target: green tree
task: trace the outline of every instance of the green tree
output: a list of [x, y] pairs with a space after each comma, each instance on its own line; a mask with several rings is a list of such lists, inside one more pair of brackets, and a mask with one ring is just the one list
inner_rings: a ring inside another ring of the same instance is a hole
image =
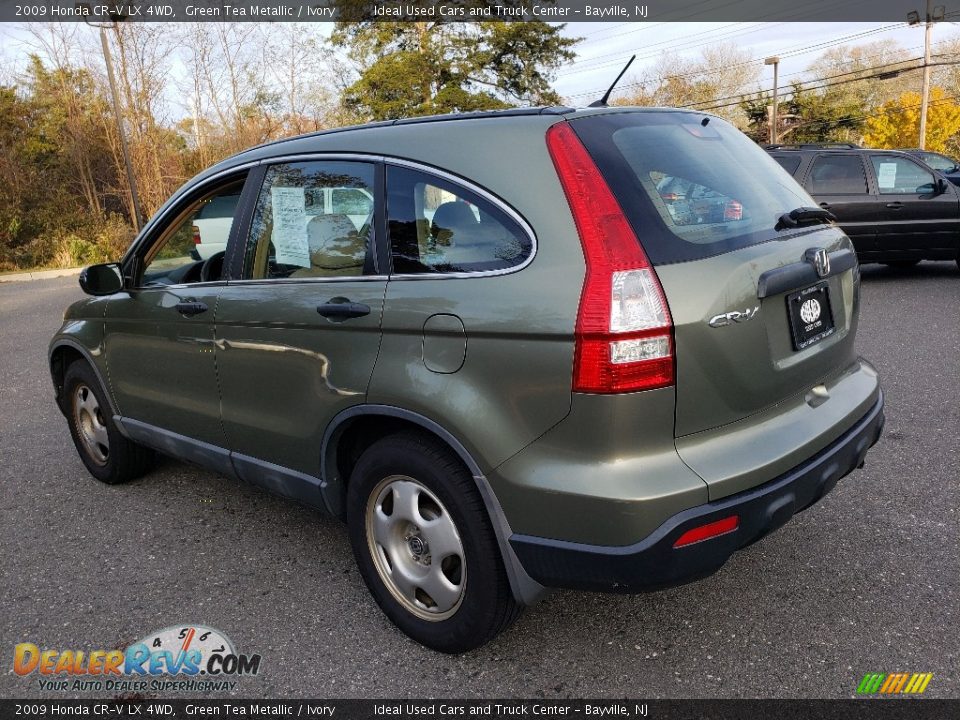
[[332, 37], [333, 46], [345, 49], [358, 69], [359, 78], [344, 89], [342, 99], [346, 108], [363, 118], [377, 120], [430, 114], [506, 108], [519, 104], [556, 104], [561, 100], [550, 85], [551, 74], [558, 66], [574, 57], [571, 47], [578, 41], [560, 34], [564, 26], [535, 21], [514, 23], [490, 21], [473, 22], [339, 22]]
[[[780, 100], [778, 107], [778, 141], [788, 143], [859, 142], [861, 129], [864, 123], [864, 109], [852, 96], [831, 91], [808, 90], [797, 82], [790, 94]], [[759, 142], [766, 142], [769, 136], [769, 122], [768, 107], [773, 103], [769, 93], [760, 93], [741, 104], [749, 120], [750, 128], [748, 134]]]

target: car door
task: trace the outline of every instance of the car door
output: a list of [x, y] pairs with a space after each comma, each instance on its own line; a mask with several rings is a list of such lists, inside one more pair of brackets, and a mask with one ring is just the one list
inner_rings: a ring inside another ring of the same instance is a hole
[[955, 257], [960, 243], [960, 207], [956, 188], [948, 184], [944, 193], [938, 189], [936, 175], [931, 171], [905, 155], [877, 153], [870, 157], [881, 201], [880, 208], [881, 216], [877, 239], [879, 253], [887, 257], [905, 256], [928, 257]]
[[105, 352], [111, 387], [125, 428], [136, 439], [170, 449], [172, 453], [189, 458], [192, 451], [216, 455], [223, 470], [229, 472], [229, 461], [223, 449], [225, 442], [221, 426], [214, 346], [214, 313], [218, 297], [226, 282], [222, 278], [224, 251], [203, 259], [196, 259], [194, 229], [196, 219], [209, 204], [233, 208], [230, 222], [221, 229], [221, 242], [225, 245], [234, 225], [246, 175], [245, 171], [203, 185], [167, 210], [125, 261], [124, 269], [130, 288], [110, 300], [105, 311]]
[[[216, 317], [217, 362], [221, 391], [222, 424], [238, 475], [245, 479], [267, 485], [277, 492], [318, 503], [321, 445], [326, 426], [338, 412], [364, 402], [380, 343], [380, 323], [387, 277], [377, 272], [375, 204], [380, 171], [374, 162], [328, 159], [268, 164], [252, 210], [252, 217], [242, 253], [230, 263], [236, 274], [221, 294]], [[364, 208], [354, 196], [348, 212], [329, 201], [330, 191], [351, 188], [366, 190]]]
[[837, 218], [839, 225], [853, 242], [858, 254], [866, 254], [876, 250], [876, 225], [879, 219], [876, 196], [870, 190], [861, 154], [826, 151], [816, 155], [811, 162], [803, 184], [820, 206], [832, 212]]

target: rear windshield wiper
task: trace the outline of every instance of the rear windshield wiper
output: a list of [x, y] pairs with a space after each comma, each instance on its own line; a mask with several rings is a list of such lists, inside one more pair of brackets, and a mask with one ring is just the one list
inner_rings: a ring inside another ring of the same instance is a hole
[[777, 231], [810, 223], [836, 221], [836, 216], [827, 210], [822, 208], [812, 207], [799, 207], [787, 213], [781, 214], [775, 227]]

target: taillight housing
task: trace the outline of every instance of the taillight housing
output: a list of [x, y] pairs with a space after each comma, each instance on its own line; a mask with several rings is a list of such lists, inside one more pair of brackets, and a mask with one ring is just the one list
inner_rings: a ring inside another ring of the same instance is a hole
[[568, 123], [560, 121], [547, 131], [547, 144], [577, 227], [586, 263], [586, 271], [576, 323], [573, 391], [587, 393], [623, 393], [671, 386], [674, 382], [673, 326], [667, 303], [658, 278], [615, 197], [585, 148]]
[[200, 228], [194, 224], [192, 226], [193, 244], [198, 245], [202, 243], [201, 238], [200, 232]]
[[726, 221], [741, 221], [743, 218], [743, 208], [741, 203], [736, 200], [729, 200], [724, 203], [723, 220]]

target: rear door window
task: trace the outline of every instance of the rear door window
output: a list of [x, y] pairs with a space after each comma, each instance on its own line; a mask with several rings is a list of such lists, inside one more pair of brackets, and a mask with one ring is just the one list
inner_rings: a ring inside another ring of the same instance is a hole
[[807, 187], [813, 195], [862, 194], [868, 194], [867, 181], [861, 159], [858, 155], [846, 155], [824, 154], [817, 157], [813, 163], [806, 182]]
[[698, 259], [749, 246], [784, 235], [773, 229], [781, 215], [798, 207], [815, 205], [811, 198], [773, 158], [731, 125], [718, 118], [687, 112], [656, 111], [614, 113], [588, 116], [570, 121], [607, 181], [653, 264], [660, 264]]
[[387, 166], [388, 232], [394, 273], [402, 274], [470, 273], [508, 270], [524, 263], [532, 253], [532, 241], [528, 233], [500, 207], [465, 187], [424, 171], [404, 167]]

